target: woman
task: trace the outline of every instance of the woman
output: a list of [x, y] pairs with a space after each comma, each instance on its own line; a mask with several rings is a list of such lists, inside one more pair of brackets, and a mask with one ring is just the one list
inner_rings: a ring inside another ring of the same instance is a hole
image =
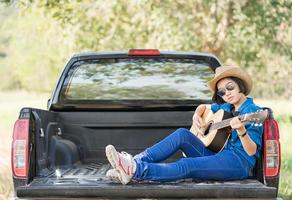
[[[216, 69], [214, 78], [208, 82], [208, 86], [214, 94], [213, 97], [214, 104], [210, 105], [199, 105], [196, 110], [193, 116], [193, 126], [198, 133], [193, 133], [184, 128], [180, 128], [156, 144], [134, 157], [124, 152], [120, 153], [111, 145], [106, 146], [106, 155], [113, 168], [107, 172], [107, 176], [118, 179], [122, 184], [126, 184], [133, 180], [146, 180], [163, 182], [189, 178], [203, 180], [220, 180], [224, 181], [228, 180], [243, 179], [247, 178], [250, 170], [254, 167], [257, 158], [262, 145], [262, 138], [263, 128], [252, 123], [243, 124], [238, 117], [234, 117], [230, 123], [232, 129], [232, 133], [222, 151], [216, 153], [206, 148], [202, 142], [196, 136], [196, 134], [203, 134], [201, 128], [206, 126], [202, 119], [202, 115], [208, 106], [214, 113], [221, 109], [225, 111], [233, 113], [234, 116], [255, 112], [261, 108], [254, 104], [252, 98], [247, 97], [252, 88], [252, 81], [249, 75], [238, 67], [226, 66], [221, 66]], [[159, 163], [172, 155], [178, 150], [182, 150], [186, 157], [179, 160], [173, 163]]]

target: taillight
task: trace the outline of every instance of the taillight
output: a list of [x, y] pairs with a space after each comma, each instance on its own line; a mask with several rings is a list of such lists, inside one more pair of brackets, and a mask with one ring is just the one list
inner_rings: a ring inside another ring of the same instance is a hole
[[13, 174], [15, 177], [26, 178], [28, 175], [28, 154], [29, 134], [29, 119], [18, 119], [15, 123], [13, 133], [12, 147], [11, 158], [12, 170]]
[[265, 172], [265, 176], [270, 177], [278, 176], [280, 171], [281, 157], [280, 145], [279, 138], [279, 130], [277, 122], [273, 119], [266, 119], [264, 125], [264, 142], [265, 140], [264, 157], [265, 166], [264, 168]]
[[128, 53], [129, 56], [158, 56], [160, 55], [160, 51], [157, 49], [130, 49]]

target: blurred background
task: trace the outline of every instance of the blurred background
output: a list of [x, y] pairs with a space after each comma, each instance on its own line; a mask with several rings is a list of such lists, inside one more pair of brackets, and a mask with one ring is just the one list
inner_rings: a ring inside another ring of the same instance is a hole
[[225, 64], [234, 64], [244, 68], [252, 75], [255, 84], [251, 96], [255, 97], [258, 104], [272, 108], [280, 126], [282, 149], [282, 163], [279, 195], [285, 199], [292, 199], [292, 133], [288, 131], [292, 129], [292, 63], [292, 2], [288, 0], [245, 0], [241, 1], [229, 0], [224, 1], [214, 0], [125, 0], [114, 1], [92, 0], [77, 1], [63, 0], [22, 0], [16, 1], [0, 0], [0, 139], [0, 199], [6, 199], [11, 196], [13, 191], [10, 168], [10, 148], [13, 126], [21, 107], [28, 106], [46, 109], [46, 104], [58, 77], [66, 62], [72, 55], [79, 52], [96, 51], [127, 50], [133, 48], [156, 48], [162, 50], [189, 51], [209, 52], [214, 54]]

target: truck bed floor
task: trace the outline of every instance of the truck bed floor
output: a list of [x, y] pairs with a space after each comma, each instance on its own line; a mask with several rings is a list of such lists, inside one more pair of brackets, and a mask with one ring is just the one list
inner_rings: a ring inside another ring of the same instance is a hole
[[57, 169], [47, 177], [39, 177], [34, 179], [29, 185], [20, 187], [17, 190], [18, 196], [27, 197], [40, 197], [44, 196], [49, 197], [91, 197], [114, 198], [195, 198], [248, 198], [268, 198], [276, 196], [276, 189], [266, 186], [257, 180], [253, 179], [249, 179], [236, 181], [228, 181], [224, 182], [220, 181], [202, 181], [184, 180], [173, 182], [164, 183], [150, 182], [132, 182], [127, 185], [123, 185], [117, 181], [111, 180], [105, 176], [106, 172], [110, 168], [110, 164], [94, 163], [89, 164], [80, 164], [70, 168], [64, 169]]

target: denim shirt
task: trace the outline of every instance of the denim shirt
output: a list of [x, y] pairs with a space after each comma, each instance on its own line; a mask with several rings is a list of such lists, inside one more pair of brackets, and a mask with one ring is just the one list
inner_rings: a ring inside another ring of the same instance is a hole
[[[249, 136], [254, 142], [257, 146], [257, 149], [255, 155], [251, 156], [248, 155], [244, 149], [241, 142], [236, 130], [232, 128], [232, 132], [230, 137], [229, 138], [227, 143], [224, 148], [235, 152], [241, 157], [247, 160], [251, 168], [254, 167], [256, 160], [259, 156], [262, 145], [263, 125], [261, 125], [254, 123], [247, 123], [244, 125], [247, 131]], [[253, 99], [248, 97], [246, 101], [240, 106], [239, 111], [239, 115], [242, 115], [248, 113], [252, 113], [257, 111], [261, 109], [260, 107], [255, 104], [254, 105]], [[222, 109], [227, 112], [231, 112], [233, 105], [229, 104], [230, 103], [226, 103], [222, 104], [212, 104], [211, 107], [212, 112], [216, 112], [220, 109]]]

